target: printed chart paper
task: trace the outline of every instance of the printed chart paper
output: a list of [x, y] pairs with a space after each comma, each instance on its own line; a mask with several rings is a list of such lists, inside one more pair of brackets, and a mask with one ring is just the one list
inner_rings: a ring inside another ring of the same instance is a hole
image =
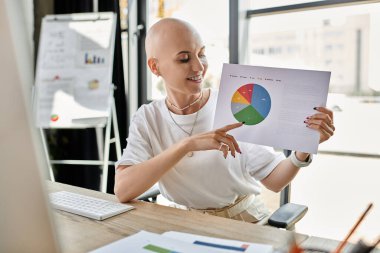
[[122, 253], [126, 252], [143, 253], [206, 253], [220, 253], [220, 251], [195, 245], [178, 240], [167, 237], [157, 234], [144, 231], [141, 231], [133, 235], [107, 245], [91, 252], [92, 253]]
[[204, 247], [205, 250], [210, 249], [218, 250], [220, 252], [228, 252], [232, 253], [234, 252], [257, 253], [269, 253], [273, 252], [273, 248], [271, 245], [252, 243], [245, 242], [233, 240], [222, 239], [204, 236], [185, 233], [179, 232], [172, 231], [164, 233], [163, 232], [163, 236], [170, 238], [176, 239], [196, 245]]
[[232, 123], [245, 122], [242, 127], [229, 131], [238, 141], [247, 142], [283, 149], [293, 150], [317, 154], [319, 139], [319, 131], [308, 128], [304, 122], [307, 117], [317, 113], [313, 108], [326, 105], [329, 83], [331, 72], [277, 68], [230, 64], [224, 64], [219, 91], [214, 122], [214, 128], [216, 129]]

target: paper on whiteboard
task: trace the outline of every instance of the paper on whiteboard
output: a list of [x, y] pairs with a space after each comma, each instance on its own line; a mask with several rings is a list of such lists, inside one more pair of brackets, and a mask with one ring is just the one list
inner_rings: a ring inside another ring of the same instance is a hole
[[214, 122], [214, 128], [219, 128], [237, 122], [246, 122], [243, 126], [229, 132], [239, 141], [248, 142], [284, 149], [294, 150], [317, 154], [319, 140], [319, 131], [307, 128], [304, 120], [317, 112], [312, 108], [326, 105], [330, 76], [331, 72], [277, 68], [273, 68], [231, 64], [224, 64], [222, 74]]
[[52, 127], [74, 127], [77, 119], [96, 118], [104, 118], [109, 116], [112, 90], [111, 84], [112, 76], [113, 52], [114, 17], [112, 13], [101, 14], [101, 18], [90, 20], [78, 20], [74, 18], [76, 14], [66, 16], [61, 20], [57, 20], [53, 17], [44, 18], [42, 27], [37, 68], [36, 78], [35, 109], [37, 126], [45, 128]]

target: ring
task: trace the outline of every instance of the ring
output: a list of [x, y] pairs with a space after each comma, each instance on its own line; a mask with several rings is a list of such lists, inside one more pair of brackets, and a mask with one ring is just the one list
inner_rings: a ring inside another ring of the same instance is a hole
[[227, 132], [225, 132], [224, 137], [227, 137], [228, 133], [227, 135]]
[[224, 144], [224, 143], [221, 142], [218, 150], [221, 151], [221, 149]]

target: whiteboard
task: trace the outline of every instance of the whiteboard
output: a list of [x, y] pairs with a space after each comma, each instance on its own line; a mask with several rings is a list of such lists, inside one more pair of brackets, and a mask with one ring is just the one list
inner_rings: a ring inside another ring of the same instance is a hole
[[[112, 73], [116, 20], [116, 14], [108, 12], [106, 13], [89, 13], [62, 15], [49, 15], [44, 18], [42, 23], [35, 81], [34, 109], [36, 126], [43, 128], [73, 128], [82, 126], [80, 123], [82, 118], [88, 127], [90, 123], [89, 119], [106, 119], [110, 113], [112, 98]], [[105, 124], [106, 121], [95, 120], [96, 124]]]

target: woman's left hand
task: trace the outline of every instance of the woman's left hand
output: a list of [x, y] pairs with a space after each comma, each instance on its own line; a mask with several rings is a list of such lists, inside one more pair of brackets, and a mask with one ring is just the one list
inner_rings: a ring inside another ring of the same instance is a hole
[[307, 127], [317, 130], [320, 134], [320, 139], [319, 143], [321, 143], [327, 140], [332, 136], [333, 136], [335, 129], [333, 117], [333, 112], [330, 110], [324, 107], [316, 107], [315, 110], [319, 112], [313, 115], [308, 117], [305, 121], [307, 125]]

